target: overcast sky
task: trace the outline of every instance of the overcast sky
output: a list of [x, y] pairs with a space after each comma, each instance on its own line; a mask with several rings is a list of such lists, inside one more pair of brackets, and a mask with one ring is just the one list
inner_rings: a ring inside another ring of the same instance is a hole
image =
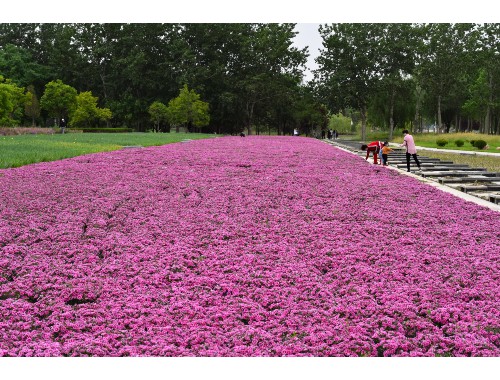
[[298, 33], [294, 40], [294, 45], [299, 48], [303, 48], [307, 46], [309, 54], [308, 60], [306, 65], [307, 69], [304, 74], [304, 81], [306, 82], [312, 79], [313, 75], [311, 71], [317, 68], [318, 66], [315, 61], [315, 58], [319, 55], [319, 51], [322, 47], [322, 40], [320, 36], [318, 31], [319, 23], [298, 23], [296, 26], [296, 30]]

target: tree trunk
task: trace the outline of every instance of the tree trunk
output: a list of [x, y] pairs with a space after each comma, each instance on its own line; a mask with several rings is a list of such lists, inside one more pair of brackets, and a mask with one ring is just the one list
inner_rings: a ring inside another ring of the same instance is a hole
[[390, 103], [390, 110], [389, 125], [390, 129], [389, 132], [389, 140], [392, 140], [393, 136], [394, 126], [394, 116], [393, 118], [394, 112], [394, 106], [395, 90], [393, 89], [391, 94]]
[[247, 135], [250, 135], [251, 133], [251, 127], [253, 116], [255, 102], [249, 103], [248, 101], [246, 105], [247, 111], [247, 127], [246, 125], [247, 131]]
[[361, 140], [364, 141], [366, 140], [366, 118], [367, 120], [366, 114], [367, 112], [366, 105], [363, 105], [360, 111], [361, 117]]
[[422, 132], [421, 128], [420, 119], [420, 101], [417, 99], [415, 115], [414, 120], [414, 130], [420, 130], [420, 132]]
[[442, 126], [441, 109], [441, 95], [438, 96], [437, 111], [437, 115], [438, 119], [437, 128], [436, 132], [439, 133], [441, 132]]

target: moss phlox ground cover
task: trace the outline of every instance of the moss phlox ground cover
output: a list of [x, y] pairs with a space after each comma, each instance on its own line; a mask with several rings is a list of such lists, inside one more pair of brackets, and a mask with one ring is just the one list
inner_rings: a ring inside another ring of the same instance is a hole
[[499, 288], [500, 214], [463, 200], [315, 140], [298, 137], [251, 137], [228, 137], [90, 155], [0, 171], [0, 356], [496, 356], [500, 356]]

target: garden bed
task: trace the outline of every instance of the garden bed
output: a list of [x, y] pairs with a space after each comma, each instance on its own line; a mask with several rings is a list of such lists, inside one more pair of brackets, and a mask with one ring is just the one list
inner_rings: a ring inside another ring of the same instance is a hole
[[96, 154], [0, 171], [0, 355], [9, 356], [500, 356], [499, 291], [500, 214], [443, 192], [315, 140], [306, 138], [257, 136], [244, 138], [229, 137]]

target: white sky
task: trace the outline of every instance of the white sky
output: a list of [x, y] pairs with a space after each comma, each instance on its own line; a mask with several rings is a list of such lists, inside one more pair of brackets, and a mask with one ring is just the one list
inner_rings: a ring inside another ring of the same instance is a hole
[[319, 23], [297, 23], [295, 30], [298, 32], [294, 40], [294, 45], [299, 48], [303, 48], [307, 46], [309, 55], [306, 66], [308, 66], [304, 74], [304, 82], [307, 82], [313, 78], [312, 70], [316, 69], [318, 66], [315, 61], [315, 58], [319, 55], [319, 51], [322, 47], [322, 40], [320, 36], [318, 31]]

